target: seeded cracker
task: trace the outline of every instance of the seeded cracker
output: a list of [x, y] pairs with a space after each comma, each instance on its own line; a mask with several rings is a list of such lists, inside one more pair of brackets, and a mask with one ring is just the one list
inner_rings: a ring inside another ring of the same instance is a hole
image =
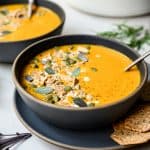
[[145, 104], [147, 105], [141, 105], [137, 107], [131, 115], [128, 115], [130, 116], [126, 118], [124, 122], [124, 126], [125, 128], [133, 131], [142, 132], [146, 132], [150, 131], [150, 104]]
[[150, 132], [145, 133], [141, 133], [133, 131], [123, 128], [121, 130], [121, 128], [119, 129], [114, 131], [114, 132], [111, 136], [112, 139], [116, 142], [121, 145], [131, 145], [144, 143], [150, 140]]
[[113, 125], [114, 132], [111, 134], [111, 138], [116, 142], [121, 145], [131, 145], [144, 143], [150, 140], [150, 104], [146, 104], [144, 105], [140, 105], [134, 110], [133, 111], [126, 119], [119, 122]]

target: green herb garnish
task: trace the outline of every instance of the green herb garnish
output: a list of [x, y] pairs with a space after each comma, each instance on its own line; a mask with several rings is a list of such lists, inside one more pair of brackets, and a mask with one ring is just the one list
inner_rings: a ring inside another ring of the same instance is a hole
[[47, 63], [48, 66], [52, 66], [52, 61], [50, 60], [48, 60]]
[[91, 48], [91, 46], [89, 45], [86, 47], [89, 51]]
[[146, 45], [150, 45], [150, 30], [143, 29], [145, 28], [142, 26], [135, 27], [124, 24], [120, 24], [116, 26], [116, 30], [112, 31], [108, 31], [99, 33], [97, 35], [111, 39], [119, 40], [120, 41], [126, 44], [132, 48], [134, 48], [138, 50], [139, 50], [145, 46]]
[[33, 66], [34, 68], [38, 68], [40, 67], [36, 64], [34, 64]]
[[33, 60], [34, 63], [38, 63], [39, 61], [40, 60], [36, 57], [34, 57]]
[[75, 77], [79, 76], [81, 69], [80, 68], [76, 68], [72, 73], [72, 76]]
[[35, 89], [36, 92], [40, 94], [49, 94], [53, 92], [53, 89], [50, 87], [39, 87]]
[[1, 9], [0, 11], [0, 15], [1, 14], [5, 16], [8, 15], [9, 12], [8, 9]]
[[39, 63], [39, 59], [35, 57], [34, 57], [32, 61], [34, 69], [35, 68], [39, 68], [38, 63]]
[[47, 94], [46, 101], [53, 104], [54, 104], [60, 100], [60, 98], [55, 94], [49, 94], [48, 96]]
[[64, 61], [65, 61], [66, 65], [70, 66], [71, 65], [75, 64], [76, 62], [77, 61], [71, 58], [67, 57]]
[[5, 31], [0, 32], [0, 36], [4, 36], [12, 33], [12, 31], [5, 30]]
[[95, 105], [95, 103], [91, 103], [87, 105], [89, 106], [87, 107], [94, 107]]
[[59, 51], [61, 48], [59, 46], [55, 46], [54, 49], [54, 50]]
[[99, 70], [97, 68], [93, 67], [91, 67], [91, 69], [93, 72], [97, 72]]
[[71, 91], [72, 89], [72, 87], [70, 86], [65, 86], [64, 91], [67, 92]]
[[72, 46], [70, 46], [70, 50], [73, 50], [75, 48], [72, 44]]

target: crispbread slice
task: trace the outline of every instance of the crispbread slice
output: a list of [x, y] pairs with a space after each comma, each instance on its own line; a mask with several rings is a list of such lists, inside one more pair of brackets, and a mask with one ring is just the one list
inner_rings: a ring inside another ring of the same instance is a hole
[[114, 131], [121, 130], [119, 129], [124, 129], [125, 128], [124, 125], [124, 120], [123, 120], [119, 122], [118, 122], [115, 124], [113, 126]]
[[141, 132], [146, 132], [150, 131], [150, 104], [146, 104], [148, 105], [141, 105], [136, 108], [133, 112], [133, 113], [128, 116], [124, 121], [124, 128], [134, 131]]
[[129, 130], [124, 128], [122, 130], [120, 127], [116, 130], [115, 130], [113, 134], [111, 134], [111, 138], [116, 142], [121, 145], [131, 145], [144, 143], [150, 140], [150, 132], [145, 133], [141, 133]]

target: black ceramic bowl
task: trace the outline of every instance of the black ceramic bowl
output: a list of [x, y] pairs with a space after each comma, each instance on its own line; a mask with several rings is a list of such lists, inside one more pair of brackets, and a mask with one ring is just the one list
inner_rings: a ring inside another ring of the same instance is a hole
[[[54, 3], [49, 1], [43, 0], [36, 0], [35, 2], [37, 5], [45, 7], [50, 9], [54, 11], [61, 19], [61, 23], [57, 28], [50, 32], [41, 36], [25, 40], [5, 42], [0, 42], [0, 62], [7, 63], [12, 63], [13, 61], [20, 52], [26, 47], [32, 43], [42, 39], [48, 37], [56, 35], [59, 35], [62, 31], [65, 20], [65, 13], [61, 7]], [[26, 0], [0, 0], [0, 5], [15, 4], [23, 4], [29, 2]]]
[[52, 47], [57, 46], [72, 44], [91, 44], [102, 45], [107, 47], [112, 48], [126, 55], [133, 60], [139, 57], [137, 53], [124, 45], [121, 44], [114, 41], [94, 36], [84, 35], [70, 35], [66, 36], [61, 36], [50, 38], [45, 39], [35, 43], [27, 47], [16, 59], [13, 65], [13, 79], [17, 90], [26, 104], [34, 110], [41, 118], [46, 120], [60, 127], [66, 128], [77, 129], [83, 129], [94, 128], [107, 125], [112, 123], [127, 113], [127, 112], [136, 101], [139, 95], [141, 90], [147, 79], [147, 65], [143, 62], [138, 65], [141, 75], [141, 82], [138, 88], [134, 92], [118, 102], [105, 106], [101, 107], [85, 108], [69, 108], [61, 106], [57, 106], [53, 104], [48, 104], [37, 99], [26, 92], [22, 87], [19, 82], [20, 74], [24, 65], [32, 58], [39, 53]]

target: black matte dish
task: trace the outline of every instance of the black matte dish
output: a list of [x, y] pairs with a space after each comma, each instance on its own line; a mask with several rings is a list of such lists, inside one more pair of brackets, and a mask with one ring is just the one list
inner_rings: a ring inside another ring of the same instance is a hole
[[[25, 40], [17, 41], [0, 42], [0, 62], [7, 63], [12, 63], [13, 61], [20, 52], [26, 47], [32, 43], [42, 39], [48, 37], [56, 35], [59, 35], [62, 31], [64, 25], [65, 19], [65, 13], [61, 7], [54, 3], [49, 1], [43, 0], [35, 0], [36, 4], [40, 6], [43, 6], [52, 10], [57, 14], [58, 14], [61, 19], [61, 23], [57, 28], [50, 32], [41, 36]], [[0, 0], [0, 5], [13, 4], [21, 4], [29, 2], [26, 0], [7, 0]]]
[[22, 67], [33, 57], [37, 54], [52, 47], [57, 46], [71, 44], [90, 44], [103, 45], [107, 47], [115, 49], [121, 52], [129, 57], [134, 60], [139, 57], [139, 54], [124, 45], [111, 40], [109, 40], [95, 36], [83, 35], [71, 35], [69, 36], [61, 36], [50, 38], [45, 39], [35, 43], [26, 48], [16, 59], [13, 65], [13, 79], [18, 92], [27, 105], [29, 106], [38, 114], [44, 119], [58, 126], [65, 128], [77, 129], [81, 129], [94, 128], [107, 125], [112, 123], [127, 113], [127, 112], [136, 101], [147, 79], [148, 74], [147, 69], [145, 62], [139, 63], [138, 67], [141, 73], [141, 82], [138, 88], [134, 91], [128, 96], [118, 102], [113, 103], [102, 107], [84, 108], [70, 108], [48, 104], [37, 99], [26, 92], [22, 87], [19, 82], [19, 76], [22, 70]]

